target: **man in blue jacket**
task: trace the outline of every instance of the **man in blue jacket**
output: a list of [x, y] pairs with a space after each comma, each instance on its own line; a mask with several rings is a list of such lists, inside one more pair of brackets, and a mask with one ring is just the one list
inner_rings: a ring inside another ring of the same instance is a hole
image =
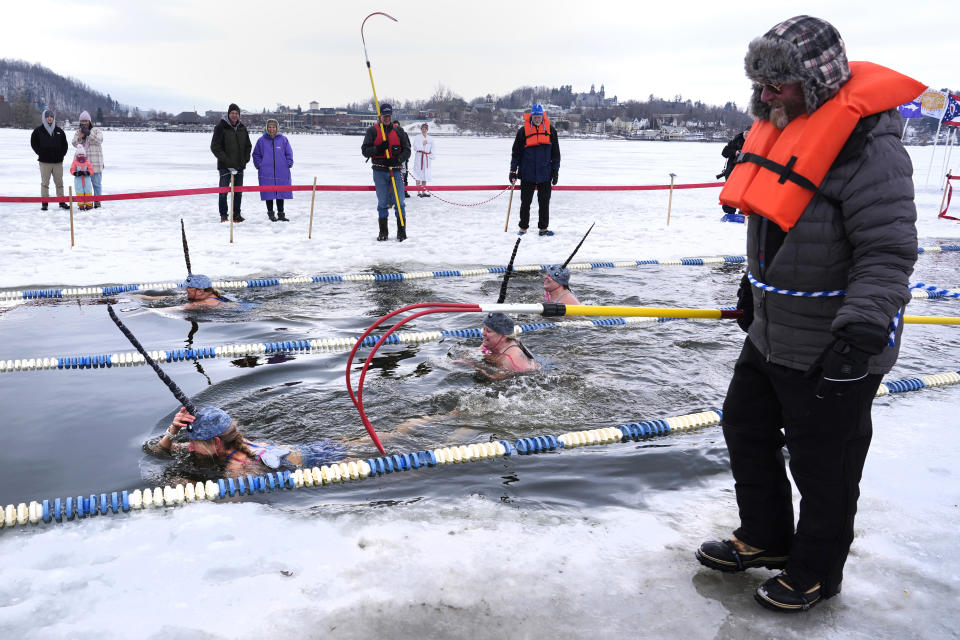
[[524, 126], [518, 131], [513, 145], [509, 179], [513, 185], [519, 176], [521, 187], [520, 227], [519, 235], [525, 235], [529, 225], [530, 209], [534, 192], [538, 193], [538, 227], [540, 236], [552, 236], [553, 232], [549, 230], [549, 204], [552, 186], [557, 184], [560, 161], [560, 154], [557, 133], [551, 125], [540, 104], [534, 104], [529, 113], [523, 114]]

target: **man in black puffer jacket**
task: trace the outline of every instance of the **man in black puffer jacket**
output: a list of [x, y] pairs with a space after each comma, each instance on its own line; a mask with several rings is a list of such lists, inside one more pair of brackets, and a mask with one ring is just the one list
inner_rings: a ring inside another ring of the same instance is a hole
[[[843, 569], [853, 537], [860, 478], [872, 435], [871, 406], [882, 376], [892, 368], [900, 348], [902, 307], [911, 299], [908, 282], [918, 251], [911, 161], [899, 139], [902, 121], [894, 106], [902, 94], [919, 95], [922, 84], [871, 63], [848, 64], [842, 39], [833, 26], [817, 18], [798, 16], [776, 26], [750, 44], [744, 65], [753, 84], [752, 112], [757, 119], [748, 135], [741, 159], [721, 194], [721, 202], [748, 212], [748, 270], [738, 294], [742, 328], [748, 332], [723, 408], [723, 430], [734, 476], [740, 523], [730, 540], [704, 542], [695, 554], [703, 565], [725, 572], [760, 566], [785, 570], [756, 589], [755, 599], [766, 608], [789, 612], [802, 611], [840, 592]], [[789, 450], [791, 473], [801, 495], [800, 514], [794, 527], [792, 492], [784, 465], [783, 446]], [[819, 182], [791, 168], [813, 158], [823, 177]], [[797, 184], [810, 200], [778, 199], [787, 188], [797, 191]], [[781, 164], [772, 160], [780, 144], [795, 141]], [[866, 97], [861, 91], [865, 85], [884, 88]], [[770, 138], [775, 140], [766, 152], [758, 150]]]
[[[63, 174], [63, 162], [68, 149], [65, 133], [60, 127], [56, 125], [55, 115], [49, 108], [43, 111], [41, 125], [34, 130], [31, 136], [31, 147], [38, 157], [41, 175], [41, 197], [45, 198], [49, 197], [49, 183], [52, 176], [55, 185], [57, 196], [64, 197]], [[48, 202], [42, 202], [41, 210], [48, 211]], [[64, 209], [69, 209], [69, 204], [61, 202], [59, 206]]]
[[[234, 186], [243, 186], [243, 170], [251, 158], [252, 146], [247, 129], [240, 119], [240, 108], [233, 103], [228, 106], [228, 112], [217, 125], [214, 130], [210, 148], [217, 159], [217, 166], [219, 174], [219, 187], [226, 187], [230, 185], [231, 174], [234, 178]], [[234, 191], [233, 208], [233, 222], [242, 222], [241, 209], [242, 193]], [[221, 222], [228, 222], [228, 193], [220, 193], [219, 198], [219, 210]]]

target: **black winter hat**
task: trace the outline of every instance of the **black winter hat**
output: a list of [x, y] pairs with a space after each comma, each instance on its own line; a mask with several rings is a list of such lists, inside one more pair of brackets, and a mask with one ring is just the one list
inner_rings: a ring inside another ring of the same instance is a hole
[[745, 60], [746, 76], [755, 83], [751, 100], [751, 112], [758, 119], [769, 118], [770, 106], [761, 102], [760, 97], [764, 83], [777, 84], [800, 83], [804, 95], [807, 113], [812, 113], [833, 96], [849, 79], [851, 75], [843, 41], [837, 29], [825, 20], [805, 15], [801, 15], [783, 21], [749, 44]]
[[233, 111], [237, 111], [239, 114], [240, 110], [240, 109], [238, 105], [234, 103], [231, 103], [228, 108], [228, 114]]

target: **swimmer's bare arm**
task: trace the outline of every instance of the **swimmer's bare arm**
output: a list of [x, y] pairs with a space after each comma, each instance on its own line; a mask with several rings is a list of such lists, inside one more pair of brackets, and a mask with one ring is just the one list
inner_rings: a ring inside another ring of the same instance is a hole
[[169, 454], [176, 448], [183, 448], [184, 444], [175, 444], [173, 438], [181, 429], [193, 422], [195, 418], [182, 406], [159, 441], [155, 443], [148, 443], [144, 446], [151, 452], [156, 453]]

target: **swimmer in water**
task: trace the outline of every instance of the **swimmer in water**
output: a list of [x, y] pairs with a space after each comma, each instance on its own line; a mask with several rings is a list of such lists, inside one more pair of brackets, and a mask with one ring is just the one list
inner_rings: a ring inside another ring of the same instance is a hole
[[[195, 462], [221, 467], [224, 476], [231, 477], [265, 473], [274, 470], [318, 466], [345, 458], [346, 446], [327, 439], [294, 447], [280, 446], [267, 443], [252, 442], [244, 438], [237, 425], [224, 410], [214, 407], [205, 407], [197, 412], [196, 416], [190, 414], [186, 408], [181, 408], [159, 441], [144, 445], [148, 452], [166, 454], [185, 453]], [[176, 436], [190, 424], [193, 429], [186, 432], [190, 440], [186, 443], [175, 443]]]
[[503, 378], [511, 374], [539, 370], [539, 364], [534, 360], [532, 355], [513, 337], [515, 326], [513, 320], [508, 316], [502, 313], [490, 313], [485, 318], [482, 330], [482, 341], [481, 349], [484, 355], [482, 363], [478, 366], [478, 370], [488, 377], [495, 379]]
[[[187, 311], [194, 311], [212, 307], [218, 307], [226, 303], [232, 303], [233, 301], [223, 296], [217, 289], [213, 288], [210, 278], [202, 274], [189, 274], [182, 286], [185, 290], [187, 295], [187, 303], [177, 307], [168, 307], [167, 310], [181, 309]], [[165, 295], [129, 294], [133, 297], [148, 300], [155, 300], [170, 297]]]
[[569, 288], [570, 274], [570, 270], [558, 264], [549, 266], [544, 276], [544, 298], [546, 302], [550, 302], [571, 305], [580, 305], [579, 301]]
[[186, 290], [188, 302], [184, 307], [185, 310], [193, 310], [206, 307], [215, 307], [225, 303], [229, 303], [230, 300], [222, 296], [217, 290], [212, 287], [212, 283], [209, 277], [201, 274], [189, 274], [183, 285]]

